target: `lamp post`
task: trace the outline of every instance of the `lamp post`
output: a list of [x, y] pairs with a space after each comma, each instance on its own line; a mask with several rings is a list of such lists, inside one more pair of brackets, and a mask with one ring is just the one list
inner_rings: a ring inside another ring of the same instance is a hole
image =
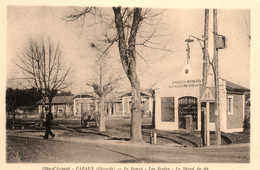
[[[184, 41], [187, 42], [187, 49], [188, 57], [187, 62], [190, 58], [189, 54], [190, 50], [189, 47], [189, 43], [194, 41], [190, 38], [192, 38], [196, 39], [200, 44], [203, 52], [203, 75], [202, 86], [206, 87], [207, 83], [208, 64], [211, 63], [214, 74], [215, 97], [215, 137], [216, 145], [220, 145], [221, 143], [220, 119], [220, 100], [219, 81], [219, 77], [218, 56], [218, 49], [225, 49], [226, 47], [226, 40], [225, 36], [218, 34], [217, 21], [217, 9], [213, 9], [213, 33], [214, 49], [214, 53], [213, 62], [209, 62], [208, 47], [208, 27], [209, 19], [208, 21], [209, 15], [209, 10], [205, 8], [205, 21], [204, 34], [203, 39], [190, 35], [189, 38]], [[207, 133], [207, 138], [206, 142], [208, 145], [209, 140], [209, 136], [208, 127], [207, 125], [205, 126]], [[207, 112], [207, 116], [203, 116], [207, 119], [206, 121], [208, 125], [208, 113]], [[204, 44], [204, 46], [202, 46], [202, 41]]]
[[[206, 37], [204, 33], [204, 38], [205, 37], [203, 40], [197, 37], [190, 35], [189, 38], [184, 41], [187, 42], [187, 61], [188, 61], [190, 57], [189, 54], [190, 50], [189, 47], [189, 43], [194, 42], [194, 40], [190, 38], [192, 38], [196, 39], [200, 44], [203, 54], [203, 61], [202, 80], [202, 86], [205, 87], [206, 87], [207, 83], [208, 65], [208, 37], [206, 32]], [[201, 111], [201, 117], [203, 118], [201, 122], [201, 133], [202, 141], [203, 145], [210, 145], [210, 135], [208, 127], [209, 127], [209, 109], [206, 108], [209, 108], [209, 102], [206, 102], [206, 107], [203, 107]], [[207, 30], [209, 29], [204, 29]], [[203, 46], [202, 44], [203, 42]]]
[[[203, 62], [202, 81], [202, 86], [205, 87], [207, 86], [207, 82], [208, 66], [209, 61], [208, 52], [208, 39], [209, 21], [209, 9], [205, 9], [204, 31], [203, 39], [197, 37], [192, 35], [189, 35], [189, 38], [184, 41], [187, 42], [187, 62], [189, 61], [190, 57], [189, 55], [190, 51], [189, 43], [194, 42], [194, 39], [198, 41], [202, 50], [203, 54]], [[210, 135], [208, 125], [209, 125], [209, 102], [207, 102], [207, 106], [206, 106], [208, 109], [204, 108], [204, 115], [200, 115], [203, 117], [204, 117], [204, 122], [202, 122], [201, 127], [201, 134], [204, 146], [205, 145], [210, 145]], [[190, 38], [194, 38], [192, 39]], [[202, 44], [203, 42], [203, 46]], [[204, 132], [203, 130], [204, 128]]]

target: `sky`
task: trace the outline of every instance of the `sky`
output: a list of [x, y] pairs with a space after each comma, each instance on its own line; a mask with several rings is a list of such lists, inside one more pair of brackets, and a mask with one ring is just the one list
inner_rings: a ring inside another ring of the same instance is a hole
[[[60, 43], [64, 59], [67, 65], [73, 62], [73, 72], [70, 79], [74, 82], [70, 90], [75, 94], [91, 90], [91, 88], [86, 86], [85, 82], [91, 80], [93, 75], [93, 69], [97, 52], [90, 47], [91, 40], [96, 40], [99, 35], [99, 28], [95, 26], [90, 26], [93, 21], [89, 17], [85, 21], [85, 25], [82, 26], [82, 20], [75, 22], [67, 22], [62, 19], [66, 14], [73, 12], [73, 7], [36, 6], [9, 6], [7, 9], [7, 87], [23, 87], [13, 79], [23, 76], [22, 72], [15, 66], [14, 61], [17, 61], [17, 57], [24, 48], [25, 44], [30, 38], [37, 39], [49, 37], [55, 42]], [[163, 82], [164, 79], [176, 79], [175, 73], [181, 72], [186, 63], [187, 56], [185, 39], [191, 35], [202, 38], [204, 27], [204, 9], [153, 9], [155, 12], [164, 11], [159, 20], [158, 35], [164, 35], [163, 38], [155, 38], [154, 41], [158, 44], [166, 46], [171, 52], [141, 48], [137, 48], [145, 59], [139, 57], [138, 62], [138, 72], [140, 76], [141, 88], [149, 88], [156, 82]], [[250, 88], [250, 51], [249, 42], [246, 36], [250, 31], [250, 24], [246, 24], [250, 21], [250, 10], [226, 9], [218, 9], [218, 33], [226, 36], [227, 42], [227, 48], [219, 51], [219, 72], [221, 77], [228, 80], [245, 87]], [[190, 45], [191, 54], [190, 65], [194, 75], [201, 75], [202, 69], [202, 51], [199, 42], [195, 41]], [[111, 58], [111, 70], [112, 74], [123, 72], [120, 64], [117, 44], [110, 50]], [[129, 89], [130, 85], [126, 78], [120, 86], [123, 89]], [[108, 17], [112, 16], [112, 8], [105, 8]], [[148, 28], [143, 30], [145, 34], [150, 31]], [[210, 18], [210, 27], [212, 27], [212, 15]], [[148, 65], [145, 60], [148, 60]]]

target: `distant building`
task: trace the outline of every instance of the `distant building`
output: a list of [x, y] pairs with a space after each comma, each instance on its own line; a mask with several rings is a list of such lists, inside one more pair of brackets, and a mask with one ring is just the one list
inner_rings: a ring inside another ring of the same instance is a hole
[[[107, 95], [105, 100], [105, 104], [104, 108], [107, 115], [111, 117], [130, 117], [131, 115], [131, 92], [127, 91], [123, 92], [113, 92]], [[74, 103], [74, 115], [77, 116], [81, 115], [81, 113], [90, 111], [91, 107], [94, 107], [96, 111], [98, 111], [98, 107], [99, 97], [94, 93], [88, 93], [79, 95], [73, 97]], [[152, 95], [149, 91], [141, 90], [141, 108], [142, 116], [145, 117], [150, 117], [152, 113], [153, 103]]]
[[[59, 117], [68, 116], [73, 114], [73, 96], [55, 96], [52, 100], [52, 104], [51, 109], [54, 116]], [[49, 101], [47, 97], [46, 99], [45, 106], [43, 107], [43, 100], [39, 100], [41, 101], [37, 102], [38, 106], [38, 113], [40, 114], [42, 112], [42, 108], [47, 108], [49, 107]]]
[[74, 109], [74, 113], [73, 111], [74, 116], [80, 116], [83, 114], [81, 113], [86, 113], [90, 111], [92, 106], [97, 112], [98, 107], [98, 103], [99, 97], [94, 93], [86, 93], [84, 94], [80, 94], [73, 97]]
[[[152, 95], [149, 91], [141, 90], [141, 111], [142, 117], [151, 117], [153, 109], [153, 100]], [[131, 115], [131, 92], [127, 92], [121, 96], [122, 108], [122, 116], [125, 116], [130, 117]]]

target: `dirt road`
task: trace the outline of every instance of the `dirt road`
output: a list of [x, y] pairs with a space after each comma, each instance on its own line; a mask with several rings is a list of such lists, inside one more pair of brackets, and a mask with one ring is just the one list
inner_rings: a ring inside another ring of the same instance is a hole
[[250, 151], [249, 144], [242, 144], [213, 147], [190, 148], [167, 146], [157, 146], [146, 144], [129, 144], [129, 142], [123, 142], [107, 141], [103, 142], [102, 140], [98, 141], [66, 141], [57, 139], [53, 140], [44, 140], [35, 138], [23, 137], [8, 135], [7, 138], [7, 162], [10, 163], [18, 162], [35, 163], [141, 163], [192, 163], [190, 162], [199, 163], [245, 163], [249, 162], [249, 149]]

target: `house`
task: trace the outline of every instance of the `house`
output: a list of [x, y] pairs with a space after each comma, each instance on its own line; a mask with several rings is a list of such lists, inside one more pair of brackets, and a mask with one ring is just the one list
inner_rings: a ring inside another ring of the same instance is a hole
[[[68, 116], [73, 114], [73, 96], [55, 96], [52, 100], [52, 104], [51, 108], [52, 112], [55, 117]], [[40, 114], [42, 112], [43, 104], [43, 99], [37, 102], [38, 106], [38, 113]], [[49, 106], [49, 101], [47, 97], [45, 103], [45, 108], [48, 108]]]
[[113, 93], [109, 93], [106, 97], [105, 101], [105, 105], [106, 109], [105, 109], [108, 116], [113, 117], [119, 117], [123, 116], [123, 107], [122, 100], [121, 96], [125, 94], [127, 92], [111, 92]]
[[94, 108], [97, 112], [98, 108], [98, 99], [99, 97], [94, 93], [89, 92], [91, 93], [80, 94], [73, 97], [74, 108], [73, 115], [76, 116], [81, 116], [83, 112], [84, 113], [88, 112], [92, 109], [90, 108]]
[[[201, 130], [201, 120], [204, 120], [204, 111], [207, 111], [208, 115], [207, 115], [209, 122], [209, 131], [215, 131], [215, 110], [214, 106], [215, 100], [215, 88], [212, 86], [202, 87], [202, 80], [193, 76], [179, 76], [179, 80], [166, 81], [160, 88], [155, 90], [156, 107], [155, 116], [155, 128], [162, 130], [171, 130], [186, 129], [186, 120], [187, 116], [192, 116], [192, 125], [195, 130]], [[219, 85], [220, 109], [220, 130], [224, 132], [238, 132], [243, 131], [243, 122], [245, 115], [245, 93], [250, 91], [250, 90], [241, 86], [226, 80], [220, 79]]]
[[[110, 97], [109, 96], [110, 100], [107, 100], [107, 112], [109, 116], [116, 117], [130, 117], [131, 115], [131, 92], [127, 91], [125, 92], [119, 92], [109, 95], [111, 96], [112, 95], [114, 97]], [[150, 117], [152, 114], [153, 110], [153, 98], [151, 93], [147, 90], [141, 90], [141, 108], [142, 116], [145, 117]]]
[[[141, 112], [143, 117], [151, 117], [152, 114], [153, 102], [152, 94], [147, 90], [141, 90]], [[122, 112], [123, 116], [130, 116], [131, 114], [131, 96], [132, 96], [131, 92], [128, 92], [121, 96], [122, 100]]]

